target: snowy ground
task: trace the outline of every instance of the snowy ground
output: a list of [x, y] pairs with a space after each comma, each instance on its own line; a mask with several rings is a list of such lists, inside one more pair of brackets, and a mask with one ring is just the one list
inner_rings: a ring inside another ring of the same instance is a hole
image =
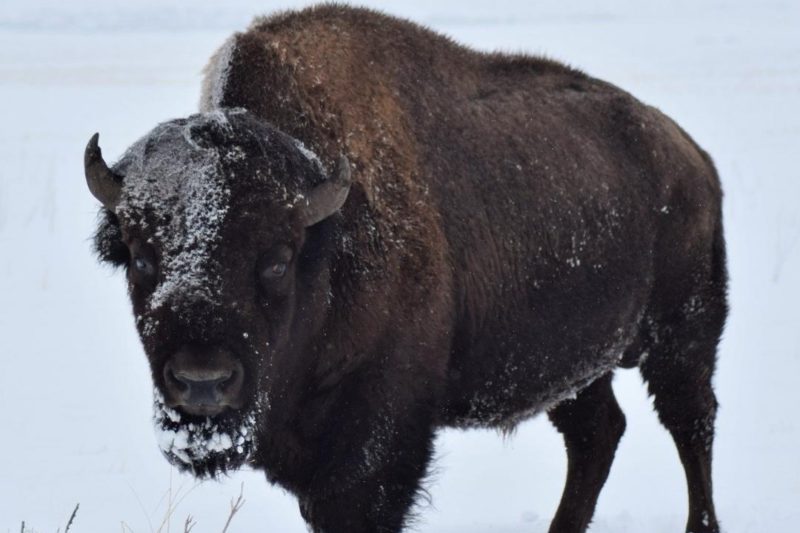
[[[0, 375], [0, 531], [19, 531], [21, 520], [40, 533], [62, 528], [77, 501], [81, 506], [72, 531], [157, 531], [170, 493], [185, 495], [174, 514], [173, 531], [191, 514], [199, 524], [197, 531], [221, 531], [230, 501], [243, 483], [246, 502], [231, 531], [304, 532], [294, 499], [266, 485], [261, 474], [243, 471], [221, 482], [196, 483], [172, 471], [157, 449], [151, 425], [151, 387], [145, 360], [135, 336], [122, 278], [96, 265], [88, 246], [97, 207], [83, 184], [82, 150], [90, 134], [99, 130], [109, 160], [158, 121], [191, 113], [197, 106], [201, 66], [228, 33], [244, 27], [252, 15], [290, 6], [292, 2], [137, 1], [81, 0], [59, 1], [4, 0], [0, 7]], [[732, 312], [722, 347], [716, 383], [721, 406], [715, 450], [715, 488], [718, 511], [727, 532], [795, 532], [800, 519], [800, 425], [796, 383], [800, 374], [800, 331], [796, 306], [800, 285], [800, 5], [792, 0], [643, 3], [636, 0], [607, 2], [507, 1], [482, 2], [407, 0], [401, 4], [371, 3], [390, 12], [413, 18], [480, 49], [542, 52], [620, 85], [675, 118], [715, 157], [726, 192], [725, 215], [730, 258]], [[544, 418], [527, 422], [507, 441], [492, 432], [445, 432], [439, 437], [437, 471], [430, 488], [434, 504], [422, 508], [418, 531], [446, 533], [544, 532], [559, 498], [566, 466], [560, 439]], [[682, 472], [669, 436], [657, 423], [637, 374], [620, 371], [614, 385], [630, 422], [599, 504], [591, 532], [682, 532], [687, 504]]]

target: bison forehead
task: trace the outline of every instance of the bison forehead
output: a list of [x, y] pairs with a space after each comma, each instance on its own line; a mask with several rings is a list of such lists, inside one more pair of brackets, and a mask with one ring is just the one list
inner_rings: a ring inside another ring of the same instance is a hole
[[222, 170], [223, 158], [244, 157], [235, 145], [206, 143], [202, 136], [212, 130], [224, 134], [233, 133], [225, 113], [215, 112], [166, 123], [157, 127], [128, 150], [116, 167], [125, 179], [117, 214], [124, 226], [138, 228], [143, 237], [159, 248], [161, 281], [148, 300], [151, 309], [160, 308], [174, 293], [213, 301], [218, 279], [217, 268], [213, 260], [213, 252], [220, 240], [220, 233], [230, 206], [231, 191], [227, 176]]
[[298, 140], [286, 135], [242, 109], [221, 109], [163, 123], [134, 144], [114, 167], [114, 172], [123, 177], [123, 187], [116, 213], [123, 227], [134, 229], [139, 236], [157, 248], [160, 258], [160, 282], [147, 301], [151, 310], [158, 309], [177, 295], [182, 299], [216, 301], [221, 281], [214, 252], [219, 246], [225, 225], [231, 223], [232, 213], [246, 210], [236, 208], [251, 202], [267, 201], [271, 206], [290, 211], [305, 200], [303, 192], [311, 183], [325, 180], [325, 174], [320, 160]]

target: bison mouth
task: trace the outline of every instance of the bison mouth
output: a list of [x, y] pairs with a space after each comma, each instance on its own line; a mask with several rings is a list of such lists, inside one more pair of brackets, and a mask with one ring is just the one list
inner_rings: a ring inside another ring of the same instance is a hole
[[161, 451], [168, 460], [182, 471], [187, 471], [199, 478], [215, 477], [237, 468], [248, 462], [255, 446], [254, 442], [256, 418], [256, 409], [231, 411], [212, 417], [197, 416], [185, 414], [167, 406], [161, 393], [156, 389], [154, 393], [154, 423], [157, 440]]

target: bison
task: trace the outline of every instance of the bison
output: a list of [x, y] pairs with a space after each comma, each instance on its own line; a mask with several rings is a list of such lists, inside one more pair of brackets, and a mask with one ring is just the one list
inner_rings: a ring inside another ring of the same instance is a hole
[[103, 160], [95, 134], [84, 153], [88, 189], [103, 204], [94, 246], [103, 261], [125, 267], [136, 324], [153, 375], [157, 440], [169, 461], [199, 477], [214, 476], [245, 464], [264, 471], [268, 480], [297, 495], [303, 519], [317, 532], [397, 532], [405, 526], [431, 459], [434, 434], [441, 427], [512, 429], [520, 422], [545, 411], [565, 439], [569, 473], [550, 532], [585, 532], [626, 423], [610, 386], [615, 368], [640, 368], [661, 421], [671, 433], [685, 470], [689, 495], [688, 530], [697, 533], [719, 532], [712, 499], [711, 458], [716, 402], [711, 381], [726, 313], [726, 269], [719, 180], [709, 156], [672, 120], [618, 88], [565, 65], [539, 57], [477, 52], [413, 23], [365, 9], [324, 5], [259, 19], [223, 43], [206, 68], [199, 114], [162, 123], [130, 147], [111, 168]]

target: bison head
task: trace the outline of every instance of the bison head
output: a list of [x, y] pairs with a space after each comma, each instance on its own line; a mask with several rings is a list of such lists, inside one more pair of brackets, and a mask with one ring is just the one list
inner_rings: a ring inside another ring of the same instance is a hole
[[319, 337], [330, 306], [332, 257], [337, 248], [338, 217], [332, 217], [346, 200], [350, 182], [348, 162], [343, 157], [329, 176], [315, 156], [295, 140], [243, 110], [221, 110], [163, 123], [133, 145], [111, 169], [104, 162], [94, 135], [85, 152], [85, 172], [90, 191], [103, 205], [101, 222], [94, 241], [101, 259], [125, 267], [137, 328], [149, 360], [155, 388], [155, 423], [161, 448], [170, 461], [203, 477], [246, 463], [258, 442], [258, 433], [270, 411], [291, 400], [292, 391], [303, 387], [303, 378], [313, 364], [311, 340]]

